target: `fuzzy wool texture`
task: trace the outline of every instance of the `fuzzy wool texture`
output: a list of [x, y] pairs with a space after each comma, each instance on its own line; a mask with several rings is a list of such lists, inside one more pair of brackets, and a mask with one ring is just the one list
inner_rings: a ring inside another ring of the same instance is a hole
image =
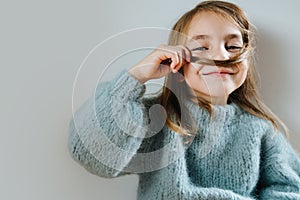
[[87, 100], [74, 114], [70, 124], [69, 148], [72, 157], [90, 172], [101, 177], [112, 178], [130, 174], [138, 174], [139, 182], [137, 200], [252, 200], [256, 199], [269, 200], [300, 200], [300, 160], [297, 153], [288, 142], [281, 132], [274, 133], [273, 126], [267, 121], [256, 117], [248, 113], [234, 103], [213, 107], [213, 118], [205, 110], [192, 101], [184, 102], [184, 106], [189, 110], [197, 128], [197, 132], [194, 137], [187, 139], [164, 126], [164, 114], [156, 96], [145, 96], [145, 85], [141, 84], [124, 69], [113, 80], [99, 84], [94, 95]]

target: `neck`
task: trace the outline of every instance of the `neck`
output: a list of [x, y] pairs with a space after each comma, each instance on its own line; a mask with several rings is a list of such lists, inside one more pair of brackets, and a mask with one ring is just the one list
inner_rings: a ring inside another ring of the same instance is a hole
[[201, 93], [197, 91], [195, 91], [195, 92], [197, 96], [202, 98], [213, 105], [226, 105], [226, 103], [227, 105], [228, 95], [220, 96], [212, 96], [202, 93]]
[[211, 97], [211, 101], [212, 105], [226, 105], [227, 103], [227, 101], [228, 97]]

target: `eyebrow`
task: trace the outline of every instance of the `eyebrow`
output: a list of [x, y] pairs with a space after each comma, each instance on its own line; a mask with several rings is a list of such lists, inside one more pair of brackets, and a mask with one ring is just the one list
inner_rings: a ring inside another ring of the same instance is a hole
[[[192, 37], [192, 40], [206, 40], [211, 38], [211, 36], [207, 35], [196, 35]], [[229, 34], [225, 36], [226, 41], [228, 39], [242, 39], [241, 36], [242, 35], [236, 34]]]
[[241, 35], [237, 34], [230, 34], [226, 36], [225, 39], [242, 39]]
[[200, 40], [198, 39], [203, 40], [209, 39], [212, 38], [208, 35], [196, 35], [192, 37], [192, 40]]

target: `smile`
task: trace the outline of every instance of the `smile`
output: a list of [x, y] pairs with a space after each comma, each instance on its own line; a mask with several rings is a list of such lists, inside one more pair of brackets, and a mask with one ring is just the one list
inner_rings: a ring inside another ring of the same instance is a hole
[[229, 75], [233, 75], [234, 73], [226, 71], [212, 71], [214, 72], [202, 73], [202, 75], [206, 76], [207, 75], [222, 76]]

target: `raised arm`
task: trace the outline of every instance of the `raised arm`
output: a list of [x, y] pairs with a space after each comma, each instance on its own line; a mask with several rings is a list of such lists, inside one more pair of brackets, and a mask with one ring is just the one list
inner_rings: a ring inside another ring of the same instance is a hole
[[[70, 138], [69, 143], [70, 151], [75, 159], [81, 163], [86, 169], [95, 174], [105, 177], [115, 177], [124, 174], [124, 170], [130, 172], [128, 165], [135, 155], [136, 155], [145, 135], [149, 131], [148, 127], [156, 127], [156, 125], [151, 126], [148, 111], [143, 104], [142, 100], [145, 90], [143, 83], [149, 80], [163, 77], [172, 71], [175, 73], [181, 68], [181, 66], [190, 60], [190, 52], [185, 46], [175, 46], [161, 45], [128, 71], [123, 71], [112, 81], [105, 83], [101, 83], [97, 89], [95, 94], [76, 111], [70, 124]], [[166, 64], [162, 64], [166, 60], [172, 61]], [[137, 163], [135, 159], [133, 163]]]

